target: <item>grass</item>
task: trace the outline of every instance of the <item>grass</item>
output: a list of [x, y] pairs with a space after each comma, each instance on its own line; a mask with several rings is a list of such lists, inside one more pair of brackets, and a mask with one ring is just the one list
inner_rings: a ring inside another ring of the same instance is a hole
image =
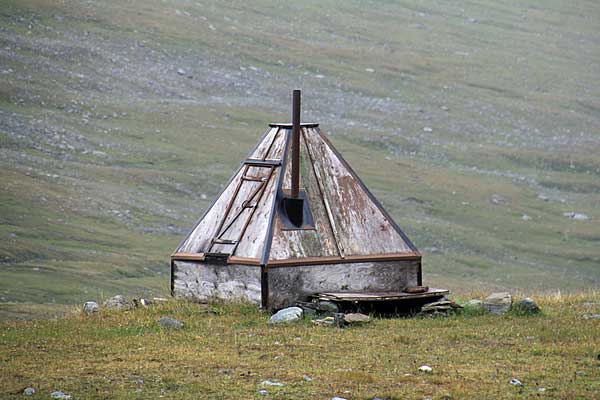
[[[69, 317], [53, 320], [3, 323], [0, 327], [0, 384], [3, 398], [20, 398], [23, 388], [32, 384], [41, 395], [60, 389], [78, 398], [169, 398], [236, 399], [261, 398], [284, 399], [328, 399], [334, 396], [355, 399], [387, 398], [391, 399], [514, 398], [594, 399], [600, 390], [600, 348], [599, 321], [582, 319], [582, 314], [600, 311], [600, 296], [596, 291], [574, 295], [541, 295], [536, 297], [544, 313], [539, 316], [524, 316], [510, 313], [504, 316], [482, 315], [475, 313], [439, 318], [377, 319], [365, 326], [345, 329], [318, 327], [307, 321], [285, 326], [267, 326], [268, 316], [252, 306], [243, 304], [219, 304], [201, 305], [183, 302], [173, 302], [127, 312], [104, 312], [86, 317], [73, 310]], [[183, 320], [187, 326], [181, 331], [165, 330], [158, 325], [158, 318], [168, 315]], [[417, 368], [425, 363], [433, 368], [432, 374], [420, 373]], [[260, 386], [266, 380], [284, 383], [283, 387]], [[513, 377], [524, 383], [522, 389], [508, 384]], [[256, 391], [262, 387], [270, 392], [265, 397]]]

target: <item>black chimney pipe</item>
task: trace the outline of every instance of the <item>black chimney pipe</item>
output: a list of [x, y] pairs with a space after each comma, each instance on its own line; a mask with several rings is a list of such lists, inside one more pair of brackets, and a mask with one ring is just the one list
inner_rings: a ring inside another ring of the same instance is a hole
[[297, 89], [293, 90], [292, 107], [292, 165], [291, 188], [291, 197], [295, 199], [299, 199], [300, 163], [300, 128], [301, 106], [301, 91]]

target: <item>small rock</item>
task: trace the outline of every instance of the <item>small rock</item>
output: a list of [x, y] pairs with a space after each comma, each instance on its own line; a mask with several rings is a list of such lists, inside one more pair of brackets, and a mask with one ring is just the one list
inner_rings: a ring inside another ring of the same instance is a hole
[[71, 395], [65, 394], [64, 392], [60, 391], [53, 391], [50, 396], [54, 399], [65, 400], [71, 399]]
[[262, 395], [267, 395], [268, 393], [269, 392], [265, 389], [259, 389], [257, 392]]
[[500, 293], [494, 293], [489, 296], [483, 301], [483, 305], [484, 309], [491, 313], [498, 315], [502, 315], [509, 311], [512, 305], [512, 296], [507, 292], [502, 292]]
[[431, 132], [434, 130], [430, 127], [424, 127], [423, 130], [425, 132]]
[[109, 299], [104, 302], [104, 306], [108, 309], [121, 310], [128, 310], [133, 308], [133, 304], [125, 299], [125, 297], [121, 295], [117, 295]]
[[463, 308], [456, 303], [452, 301], [448, 300], [442, 300], [426, 304], [422, 306], [420, 314], [423, 315], [441, 314], [445, 314], [450, 313]]
[[335, 323], [335, 318], [331, 316], [320, 319], [315, 319], [311, 321], [313, 324], [323, 326], [333, 326]]
[[537, 198], [543, 201], [547, 201], [546, 202], [550, 200], [549, 197], [543, 194], [538, 194]]
[[509, 204], [510, 200], [506, 197], [500, 194], [493, 194], [490, 198], [490, 202], [497, 205], [505, 205]]
[[523, 385], [518, 379], [514, 378], [513, 378], [508, 382], [512, 385], [517, 386], [523, 386]]
[[336, 397], [332, 397], [331, 400], [347, 400], [347, 399], [335, 396]]
[[270, 317], [269, 324], [273, 324], [286, 323], [292, 322], [300, 320], [303, 316], [303, 312], [301, 308], [297, 307], [288, 307], [279, 311]]
[[523, 214], [521, 218], [524, 221], [529, 221], [533, 218], [529, 216], [530, 215], [524, 214]]
[[304, 381], [309, 382], [313, 381], [313, 378], [307, 375], [304, 375], [303, 377]]
[[582, 213], [572, 212], [565, 212], [567, 213], [563, 213], [563, 216], [576, 220], [585, 221], [583, 220], [588, 220], [591, 218], [587, 215]]
[[426, 365], [422, 365], [422, 366], [418, 368], [419, 371], [427, 373], [431, 373], [432, 372], [432, 368], [430, 366]]
[[149, 307], [148, 306], [153, 304], [153, 301], [149, 299], [141, 298], [140, 297], [139, 302], [140, 304], [145, 307]]
[[99, 306], [96, 302], [92, 301], [88, 301], [84, 303], [83, 307], [83, 311], [84, 313], [89, 315], [93, 313], [95, 313], [99, 311]]
[[371, 321], [371, 318], [367, 315], [359, 313], [349, 313], [344, 315], [343, 320], [346, 323], [350, 325], [355, 325], [360, 324], [367, 323]]
[[266, 380], [262, 382], [261, 381], [261, 385], [265, 386], [269, 386], [282, 387], [286, 385], [284, 384], [279, 382], [269, 381], [271, 380]]
[[159, 297], [155, 297], [151, 300], [153, 300], [153, 302], [167, 302], [170, 301], [166, 298]]
[[546, 388], [544, 387], [538, 387], [537, 390], [539, 392], [545, 392], [546, 390]]
[[182, 329], [185, 325], [183, 322], [173, 318], [169, 317], [164, 317], [160, 318], [159, 323], [162, 327], [174, 329]]
[[370, 73], [374, 73], [376, 71], [372, 68], [365, 68], [365, 71]]
[[181, 75], [183, 75], [181, 76], [186, 75], [186, 71], [184, 69], [180, 68], [177, 69], [177, 74]]
[[536, 314], [540, 312], [540, 308], [534, 300], [530, 298], [526, 298], [522, 300], [521, 300], [514, 305], [515, 310], [525, 314]]
[[586, 313], [588, 314], [584, 314], [581, 316], [585, 319], [600, 319], [600, 314], [594, 314]]
[[23, 394], [27, 396], [31, 396], [35, 394], [36, 392], [35, 388], [31, 387], [28, 387], [24, 389]]

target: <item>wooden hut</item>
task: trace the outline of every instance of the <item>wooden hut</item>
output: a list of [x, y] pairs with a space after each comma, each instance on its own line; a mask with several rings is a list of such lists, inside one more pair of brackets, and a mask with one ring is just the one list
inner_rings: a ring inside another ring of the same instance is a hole
[[401, 292], [405, 287], [421, 285], [421, 254], [334, 147], [316, 123], [300, 123], [300, 91], [294, 91], [293, 124], [274, 123], [240, 166], [227, 185], [171, 256], [171, 290], [175, 297], [203, 301], [213, 298], [224, 299], [244, 298], [270, 309], [282, 308], [317, 293], [330, 292]]

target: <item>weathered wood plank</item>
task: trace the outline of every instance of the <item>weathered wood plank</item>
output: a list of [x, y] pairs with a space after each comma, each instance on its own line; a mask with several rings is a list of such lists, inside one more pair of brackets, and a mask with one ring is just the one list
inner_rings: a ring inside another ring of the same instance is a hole
[[[314, 257], [323, 257], [339, 255], [323, 202], [313, 169], [312, 163], [302, 134], [301, 143], [300, 187], [305, 190], [313, 217], [315, 230], [284, 230], [280, 217], [276, 219], [270, 256], [270, 260], [281, 260], [293, 258]], [[289, 190], [291, 186], [291, 168], [286, 167], [283, 185], [284, 190]], [[302, 128], [303, 134], [306, 129]]]
[[357, 177], [352, 174], [329, 146], [320, 136], [317, 130], [308, 128], [305, 137], [315, 165], [315, 172], [324, 189], [323, 193], [331, 208], [331, 212], [337, 232], [336, 237], [344, 251], [348, 255], [374, 254], [396, 252], [412, 252], [410, 248], [384, 215], [371, 200], [360, 184]]

